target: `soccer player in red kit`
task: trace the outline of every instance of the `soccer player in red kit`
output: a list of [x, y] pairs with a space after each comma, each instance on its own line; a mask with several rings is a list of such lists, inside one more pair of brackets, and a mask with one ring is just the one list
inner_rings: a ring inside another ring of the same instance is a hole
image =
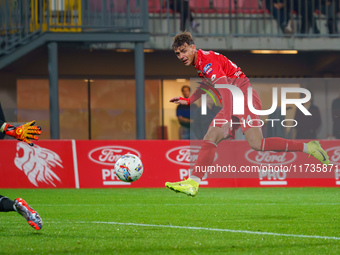
[[[194, 66], [203, 81], [200, 86], [202, 89], [198, 89], [188, 98], [177, 97], [170, 99], [170, 102], [187, 105], [196, 101], [209, 88], [213, 90], [215, 85], [222, 99], [222, 108], [210, 125], [208, 130], [202, 141], [201, 148], [192, 173], [187, 180], [171, 183], [166, 181], [165, 186], [172, 190], [186, 194], [190, 196], [194, 196], [198, 193], [199, 184], [204, 174], [205, 173], [194, 170], [212, 165], [217, 147], [218, 143], [225, 138], [233, 137], [237, 129], [241, 127], [247, 141], [252, 149], [259, 151], [298, 151], [307, 153], [313, 156], [322, 163], [328, 165], [329, 161], [327, 153], [321, 147], [318, 141], [312, 141], [307, 143], [275, 137], [267, 138], [263, 138], [259, 116], [251, 112], [248, 105], [248, 100], [244, 100], [244, 114], [240, 115], [232, 115], [232, 95], [229, 89], [225, 88], [218, 88], [217, 84], [230, 84], [238, 87], [243, 92], [243, 98], [248, 99], [248, 88], [251, 87], [249, 80], [237, 65], [221, 54], [211, 51], [205, 51], [196, 48], [192, 36], [189, 32], [184, 32], [175, 36], [172, 47], [178, 59], [182, 61], [185, 66]], [[261, 110], [261, 101], [257, 93], [251, 89], [253, 106], [256, 110]], [[230, 120], [244, 124], [230, 125]], [[221, 119], [229, 122], [220, 122]], [[251, 120], [251, 126], [247, 121]]]

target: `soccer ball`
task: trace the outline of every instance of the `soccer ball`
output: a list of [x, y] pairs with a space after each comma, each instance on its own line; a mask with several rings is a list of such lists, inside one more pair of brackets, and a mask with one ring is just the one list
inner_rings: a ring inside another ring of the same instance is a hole
[[141, 176], [143, 172], [143, 165], [139, 157], [136, 156], [132, 154], [125, 154], [118, 159], [115, 164], [115, 172], [118, 178], [123, 181], [126, 182], [132, 182], [138, 180]]

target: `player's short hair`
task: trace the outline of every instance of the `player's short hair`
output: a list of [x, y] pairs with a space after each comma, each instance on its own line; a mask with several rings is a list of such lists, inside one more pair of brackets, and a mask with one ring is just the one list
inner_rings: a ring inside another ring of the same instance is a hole
[[190, 32], [186, 31], [183, 32], [178, 34], [174, 37], [172, 46], [173, 50], [174, 50], [183, 45], [186, 43], [189, 45], [193, 45], [194, 43], [193, 37], [192, 36]]
[[188, 90], [191, 91], [190, 86], [186, 85], [183, 85], [181, 89], [182, 93], [184, 89], [186, 88], [190, 89]]

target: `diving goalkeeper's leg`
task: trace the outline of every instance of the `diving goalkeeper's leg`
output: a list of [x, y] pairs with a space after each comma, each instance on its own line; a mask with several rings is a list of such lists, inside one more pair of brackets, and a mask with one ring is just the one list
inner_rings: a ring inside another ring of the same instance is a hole
[[42, 228], [42, 221], [38, 213], [26, 203], [26, 201], [21, 198], [18, 198], [14, 200], [14, 201], [4, 196], [0, 195], [0, 212], [5, 212], [16, 211], [25, 218], [29, 225], [33, 227], [34, 229], [39, 230]]

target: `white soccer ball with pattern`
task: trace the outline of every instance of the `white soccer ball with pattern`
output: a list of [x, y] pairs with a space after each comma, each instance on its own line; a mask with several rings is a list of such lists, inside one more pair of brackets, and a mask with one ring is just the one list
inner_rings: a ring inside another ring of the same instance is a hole
[[141, 176], [143, 172], [143, 166], [142, 162], [138, 156], [131, 154], [125, 154], [118, 159], [115, 164], [115, 172], [118, 178], [123, 181], [126, 182], [133, 182], [139, 179]]

